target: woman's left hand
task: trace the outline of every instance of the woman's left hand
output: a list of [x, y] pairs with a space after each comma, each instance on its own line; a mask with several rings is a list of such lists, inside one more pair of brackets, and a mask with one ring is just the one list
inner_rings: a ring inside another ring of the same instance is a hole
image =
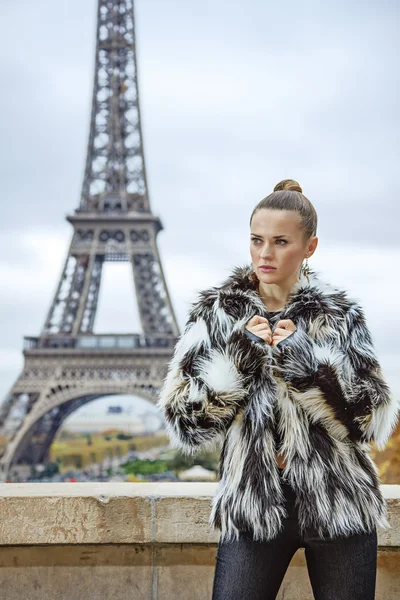
[[297, 330], [295, 325], [292, 320], [288, 319], [282, 319], [284, 320], [279, 320], [273, 332], [272, 337], [272, 341], [271, 346], [275, 346], [281, 341], [288, 337]]

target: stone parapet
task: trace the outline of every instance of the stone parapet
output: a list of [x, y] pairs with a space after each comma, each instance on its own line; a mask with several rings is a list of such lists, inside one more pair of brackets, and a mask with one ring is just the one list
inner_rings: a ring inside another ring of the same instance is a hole
[[[139, 598], [145, 600], [157, 600], [173, 598], [206, 600], [211, 598], [212, 581], [219, 533], [210, 529], [208, 522], [211, 498], [217, 483], [91, 483], [70, 483], [0, 484], [0, 587], [8, 600], [24, 599], [41, 600], [49, 599], [66, 600]], [[379, 553], [378, 560], [377, 600], [391, 600], [400, 597], [400, 485], [381, 485], [388, 505], [390, 530], [378, 532]], [[298, 549], [291, 562], [277, 598], [304, 600], [313, 598], [308, 578], [303, 549]], [[71, 580], [76, 582], [76, 589], [71, 589]]]

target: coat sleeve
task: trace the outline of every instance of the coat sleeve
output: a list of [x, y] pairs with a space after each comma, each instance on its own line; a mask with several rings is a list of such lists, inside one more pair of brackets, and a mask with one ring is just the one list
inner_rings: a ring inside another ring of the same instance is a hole
[[398, 421], [400, 405], [394, 398], [384, 377], [376, 355], [371, 334], [366, 322], [364, 311], [357, 303], [353, 303], [347, 312], [344, 321], [336, 328], [336, 335], [330, 336], [324, 342], [314, 341], [307, 333], [307, 328], [304, 323], [300, 323], [295, 332], [277, 345], [280, 349], [281, 377], [297, 391], [304, 391], [313, 386], [318, 387], [338, 420], [347, 426], [351, 439], [368, 442], [374, 441], [379, 450], [384, 449]]
[[168, 362], [167, 373], [158, 396], [157, 405], [165, 417], [166, 429], [172, 445], [186, 454], [194, 454], [198, 451], [214, 447], [215, 442], [221, 439], [239, 411], [247, 405], [251, 380], [271, 362], [271, 347], [261, 339], [251, 340], [244, 333], [245, 326], [252, 314], [236, 321], [221, 309], [211, 306], [206, 307], [200, 302], [193, 306], [184, 330], [176, 343], [172, 359]]

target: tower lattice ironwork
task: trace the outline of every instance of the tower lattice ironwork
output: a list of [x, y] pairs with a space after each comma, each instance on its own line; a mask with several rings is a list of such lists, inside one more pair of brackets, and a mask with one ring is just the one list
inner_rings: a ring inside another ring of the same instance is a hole
[[[55, 295], [40, 335], [36, 338], [24, 338], [24, 368], [0, 409], [0, 432], [8, 441], [0, 462], [2, 480], [9, 477], [11, 468], [23, 463], [35, 464], [45, 461], [54, 436], [65, 418], [79, 407], [101, 396], [130, 392], [154, 403], [179, 333], [179, 329], [167, 287], [156, 242], [157, 233], [163, 229], [160, 219], [152, 214], [149, 199], [144, 157], [139, 101], [133, 0], [98, 0], [96, 55], [90, 130], [85, 171], [79, 208], [67, 219], [73, 227], [73, 236]], [[138, 312], [142, 328], [142, 333], [98, 335], [93, 330], [104, 261], [129, 261], [132, 267]]]

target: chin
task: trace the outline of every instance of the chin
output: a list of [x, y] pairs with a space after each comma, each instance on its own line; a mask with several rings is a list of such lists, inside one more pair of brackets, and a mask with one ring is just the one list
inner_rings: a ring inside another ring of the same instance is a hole
[[260, 279], [263, 278], [269, 279], [268, 280], [277, 276], [277, 271], [272, 271], [274, 272], [267, 273], [260, 271], [259, 274]]
[[282, 280], [282, 276], [276, 272], [271, 272], [273, 273], [260, 273], [259, 278], [260, 281], [266, 283], [276, 283]]

